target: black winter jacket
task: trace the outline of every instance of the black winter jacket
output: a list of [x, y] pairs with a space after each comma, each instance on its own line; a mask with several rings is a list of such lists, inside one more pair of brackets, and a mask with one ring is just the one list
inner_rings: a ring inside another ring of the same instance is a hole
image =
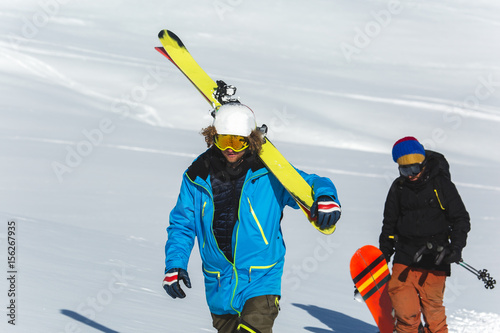
[[[466, 245], [467, 234], [470, 229], [470, 222], [469, 215], [454, 184], [451, 180], [448, 163], [442, 154], [428, 150], [426, 150], [425, 168], [421, 177], [413, 182], [404, 177], [397, 178], [391, 186], [385, 204], [382, 232], [379, 240], [380, 248], [388, 260], [395, 251], [394, 263], [399, 263], [404, 265], [432, 270], [444, 271], [450, 276], [450, 265], [446, 264], [435, 265], [438, 246], [445, 246], [450, 244], [461, 251]], [[422, 258], [418, 263], [414, 262], [414, 257], [417, 251], [421, 249], [428, 243], [433, 244], [432, 249], [426, 249]]]

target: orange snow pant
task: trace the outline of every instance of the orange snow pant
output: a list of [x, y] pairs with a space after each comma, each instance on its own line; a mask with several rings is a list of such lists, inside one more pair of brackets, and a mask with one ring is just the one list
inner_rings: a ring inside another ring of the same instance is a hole
[[430, 333], [447, 333], [448, 329], [446, 321], [445, 309], [443, 305], [443, 300], [446, 276], [445, 272], [410, 267], [401, 264], [395, 263], [393, 269], [391, 280], [389, 282], [388, 289], [397, 321], [395, 330], [399, 333], [418, 333], [421, 325], [421, 315], [423, 314], [424, 320], [426, 324], [423, 332]]

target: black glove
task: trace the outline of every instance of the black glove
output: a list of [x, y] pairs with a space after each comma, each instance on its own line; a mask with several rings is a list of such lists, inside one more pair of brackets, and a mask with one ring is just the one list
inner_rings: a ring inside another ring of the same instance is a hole
[[457, 246], [448, 245], [437, 255], [435, 263], [436, 265], [440, 265], [442, 263], [447, 264], [456, 263], [460, 262], [462, 256], [461, 252], [462, 252], [460, 248], [456, 247]]
[[170, 297], [174, 298], [174, 299], [178, 297], [183, 299], [186, 295], [182, 289], [181, 289], [179, 281], [183, 281], [187, 288], [191, 288], [191, 283], [187, 271], [181, 268], [173, 268], [168, 270], [163, 281], [163, 287]]
[[339, 205], [329, 196], [320, 196], [313, 204], [311, 207], [311, 218], [317, 218], [317, 226], [322, 230], [326, 229], [335, 225], [340, 218], [341, 214], [341, 210]]

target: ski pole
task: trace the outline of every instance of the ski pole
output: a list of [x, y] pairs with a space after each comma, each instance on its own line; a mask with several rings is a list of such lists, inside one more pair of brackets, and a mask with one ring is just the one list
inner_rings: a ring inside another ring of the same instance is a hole
[[493, 289], [495, 284], [496, 284], [496, 280], [492, 277], [491, 277], [489, 272], [488, 274], [486, 269], [478, 270], [473, 267], [461, 259], [457, 264], [461, 266], [476, 276], [478, 279], [483, 281], [486, 289]]

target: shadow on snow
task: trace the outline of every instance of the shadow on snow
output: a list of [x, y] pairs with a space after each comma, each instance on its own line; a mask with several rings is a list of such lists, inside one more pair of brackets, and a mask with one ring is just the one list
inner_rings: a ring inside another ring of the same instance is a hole
[[293, 305], [306, 311], [312, 316], [319, 320], [331, 329], [331, 330], [315, 327], [303, 327], [308, 331], [316, 333], [325, 333], [329, 332], [342, 333], [371, 333], [378, 332], [378, 328], [376, 326], [368, 324], [358, 319], [350, 317], [344, 314], [328, 309], [319, 307], [312, 305], [308, 305], [293, 303]]
[[119, 332], [106, 327], [94, 321], [75, 312], [74, 311], [62, 309], [63, 310], [60, 310], [61, 314], [65, 315], [73, 319], [89, 326], [93, 328], [102, 332], [109, 333], [119, 333]]

